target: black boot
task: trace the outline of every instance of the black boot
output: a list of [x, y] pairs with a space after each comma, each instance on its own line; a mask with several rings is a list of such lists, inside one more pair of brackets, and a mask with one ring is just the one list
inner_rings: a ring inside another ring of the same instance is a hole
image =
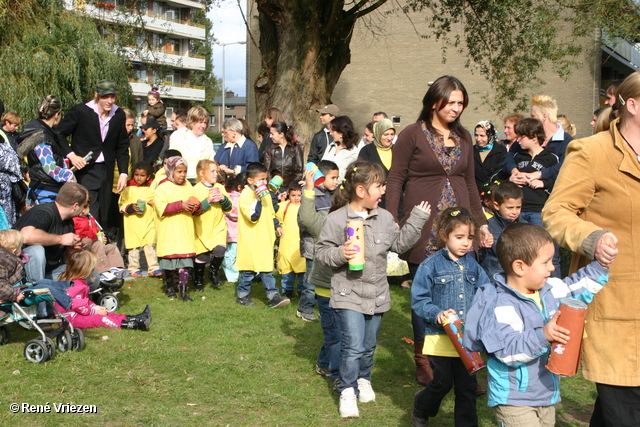
[[149, 325], [151, 322], [151, 310], [149, 305], [146, 305], [146, 306], [143, 312], [137, 315], [131, 316], [141, 320], [148, 319], [149, 321]]
[[180, 297], [183, 301], [188, 302], [194, 301], [189, 297], [189, 296], [187, 292], [187, 284], [179, 284], [178, 286]]
[[199, 292], [205, 291], [204, 290], [204, 274], [206, 266], [206, 264], [202, 263], [195, 263], [194, 272], [194, 282], [195, 290]]
[[211, 260], [209, 274], [209, 279], [211, 280], [212, 284], [215, 288], [219, 288], [222, 284], [219, 278], [218, 279], [218, 274], [219, 270], [224, 258], [222, 257], [213, 257]]
[[165, 294], [170, 298], [175, 298], [176, 296], [174, 286], [174, 277], [176, 272], [173, 270], [165, 270], [164, 272], [165, 288]]
[[121, 328], [125, 328], [127, 329], [149, 331], [150, 317], [147, 316], [143, 318], [137, 318], [141, 315], [136, 316], [132, 316], [128, 315], [121, 323]]

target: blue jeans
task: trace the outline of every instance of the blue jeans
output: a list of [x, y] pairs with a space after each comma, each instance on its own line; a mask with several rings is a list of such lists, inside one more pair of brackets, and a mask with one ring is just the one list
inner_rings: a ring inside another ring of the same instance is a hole
[[302, 290], [300, 293], [300, 298], [298, 306], [298, 311], [305, 313], [313, 313], [316, 302], [315, 286], [309, 283], [309, 277], [311, 272], [313, 261], [307, 259], [306, 264], [307, 270], [304, 276], [304, 279], [301, 283]]
[[380, 328], [382, 318], [382, 314], [366, 315], [362, 313], [345, 309], [336, 309], [335, 312], [340, 321], [340, 325], [342, 333], [341, 359], [340, 370], [340, 380], [337, 388], [340, 393], [345, 389], [352, 387], [358, 390], [357, 381], [360, 378], [370, 380], [373, 366], [373, 357], [377, 342], [377, 335]]
[[298, 292], [302, 295], [304, 277], [306, 273], [299, 273], [291, 272], [282, 275], [281, 285], [282, 287], [282, 292], [293, 291], [296, 278], [297, 276], [298, 282]]
[[316, 294], [316, 298], [318, 305], [320, 317], [320, 324], [322, 328], [324, 340], [317, 361], [317, 365], [322, 368], [327, 368], [331, 373], [331, 379], [334, 380], [339, 377], [339, 373], [341, 357], [340, 356], [342, 336], [340, 326], [340, 322], [334, 310], [329, 306], [330, 298], [321, 296]]
[[[543, 227], [541, 216], [541, 212], [521, 212], [519, 219], [520, 218], [524, 222], [537, 225]], [[561, 278], [561, 270], [559, 252], [559, 248], [558, 244], [554, 242], [555, 252], [552, 260], [555, 270], [551, 273], [551, 277]]]
[[276, 287], [276, 281], [272, 272], [258, 272], [258, 273], [251, 271], [240, 271], [239, 283], [237, 287], [237, 294], [238, 298], [244, 298], [250, 294], [252, 281], [256, 276], [260, 275], [261, 279], [266, 291], [266, 297], [270, 300], [277, 294], [279, 294], [278, 290]]

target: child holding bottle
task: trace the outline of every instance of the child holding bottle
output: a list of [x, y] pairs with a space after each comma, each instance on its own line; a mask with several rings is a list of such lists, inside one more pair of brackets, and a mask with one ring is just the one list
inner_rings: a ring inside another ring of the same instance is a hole
[[195, 197], [201, 202], [202, 208], [198, 215], [194, 217], [196, 241], [196, 254], [194, 270], [194, 280], [196, 291], [204, 291], [204, 275], [206, 263], [210, 262], [209, 278], [216, 289], [223, 285], [218, 277], [218, 272], [223, 261], [226, 248], [227, 231], [224, 213], [232, 210], [232, 205], [224, 186], [218, 183], [218, 163], [211, 160], [201, 160], [197, 163], [196, 170], [198, 183], [194, 187]]
[[[330, 305], [335, 311], [341, 325], [342, 341], [340, 373], [337, 390], [341, 395], [339, 412], [342, 417], [359, 417], [358, 400], [363, 403], [376, 400], [371, 384], [371, 374], [377, 337], [383, 314], [390, 309], [390, 295], [386, 272], [387, 251], [391, 250], [398, 253], [404, 253], [412, 247], [420, 236], [423, 225], [428, 220], [431, 210], [427, 201], [414, 207], [404, 227], [400, 229], [389, 212], [377, 206], [383, 192], [386, 175], [381, 165], [358, 161], [346, 168], [344, 183], [334, 193], [332, 210], [325, 220], [316, 245], [316, 260], [335, 270], [331, 280], [331, 298]], [[347, 243], [346, 224], [353, 219], [362, 219], [364, 230], [364, 266], [362, 270], [349, 270], [348, 261], [356, 257], [358, 250], [352, 242]]]
[[421, 263], [417, 271], [411, 288], [412, 296], [412, 307], [416, 314], [426, 320], [425, 337], [423, 352], [428, 356], [434, 375], [433, 379], [424, 389], [415, 395], [412, 421], [414, 426], [428, 426], [428, 419], [437, 415], [442, 401], [453, 386], [455, 392], [455, 402], [454, 417], [456, 426], [477, 426], [476, 399], [477, 380], [475, 374], [469, 374], [442, 325], [450, 312], [456, 314], [464, 322], [478, 287], [491, 281], [475, 258], [473, 244], [478, 228], [473, 216], [467, 208], [453, 207], [443, 211], [437, 225], [437, 251]]

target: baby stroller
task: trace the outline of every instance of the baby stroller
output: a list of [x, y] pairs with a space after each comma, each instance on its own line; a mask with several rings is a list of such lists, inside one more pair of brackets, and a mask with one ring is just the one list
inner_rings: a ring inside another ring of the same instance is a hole
[[117, 278], [110, 281], [101, 280], [97, 288], [95, 289], [91, 289], [90, 295], [94, 303], [106, 308], [110, 312], [115, 312], [119, 307], [119, 300], [117, 296], [120, 292], [119, 289], [121, 289], [124, 283], [124, 278]]
[[[80, 351], [84, 349], [84, 336], [81, 330], [73, 327], [53, 306], [55, 300], [48, 289], [28, 289], [22, 292], [25, 296], [24, 300], [19, 303], [15, 302], [0, 301], [0, 310], [4, 313], [0, 319], [0, 346], [9, 342], [10, 334], [7, 324], [16, 323], [28, 330], [37, 331], [40, 336], [27, 342], [24, 348], [24, 355], [26, 360], [33, 363], [42, 363], [53, 358], [56, 352], [56, 346], [59, 351], [64, 352], [73, 350]], [[36, 317], [37, 305], [42, 302], [53, 308], [57, 316], [52, 319], [40, 319]], [[50, 333], [51, 338], [45, 334], [42, 325], [60, 324], [59, 328]], [[57, 339], [57, 347], [53, 342], [52, 338]]]

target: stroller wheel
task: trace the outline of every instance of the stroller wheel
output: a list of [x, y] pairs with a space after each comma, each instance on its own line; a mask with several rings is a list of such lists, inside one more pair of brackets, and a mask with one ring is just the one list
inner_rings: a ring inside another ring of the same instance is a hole
[[49, 359], [49, 354], [46, 343], [45, 343], [40, 339], [29, 340], [25, 345], [24, 350], [24, 355], [26, 360], [33, 363], [42, 363]]
[[118, 309], [119, 305], [119, 301], [116, 295], [109, 293], [105, 293], [100, 297], [98, 305], [99, 305], [106, 308], [109, 312], [114, 312]]
[[85, 342], [84, 335], [81, 329], [75, 328], [73, 333], [71, 334], [72, 344], [72, 350], [77, 351], [81, 351], [83, 350], [85, 346]]
[[0, 329], [0, 345], [4, 345], [9, 342], [10, 335], [9, 328], [6, 326], [1, 326]]
[[49, 357], [48, 356], [47, 360], [53, 359], [55, 355], [56, 351], [56, 347], [52, 339], [48, 337], [46, 337], [46, 345]]
[[57, 340], [57, 347], [58, 351], [63, 352], [71, 351], [72, 349], [73, 344], [71, 334], [68, 330], [65, 330], [62, 334], [58, 335]]

